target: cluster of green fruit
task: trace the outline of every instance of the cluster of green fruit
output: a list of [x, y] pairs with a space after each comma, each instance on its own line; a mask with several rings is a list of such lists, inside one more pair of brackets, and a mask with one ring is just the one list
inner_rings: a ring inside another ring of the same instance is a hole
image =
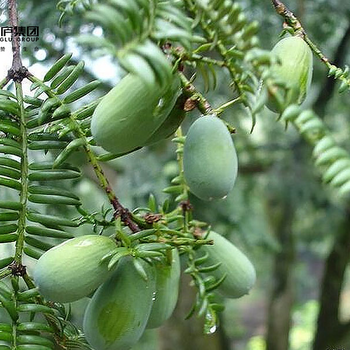
[[[161, 88], [156, 84], [148, 85], [137, 75], [129, 74], [120, 81], [101, 101], [94, 112], [91, 124], [91, 130], [96, 142], [106, 150], [116, 154], [124, 154], [161, 140], [172, 135], [183, 121], [185, 114], [184, 110], [177, 106], [176, 102], [181, 93], [178, 77], [174, 76], [172, 83], [168, 88]], [[200, 118], [190, 127], [184, 147], [184, 174], [188, 185], [192, 193], [204, 200], [223, 198], [229, 193], [235, 183], [238, 165], [236, 151], [230, 134], [224, 122], [212, 115]]]
[[[146, 328], [155, 328], [161, 326], [171, 315], [176, 305], [178, 297], [180, 273], [180, 260], [178, 250], [174, 249], [167, 251], [162, 260], [146, 260], [132, 257], [132, 254], [121, 259], [114, 269], [108, 270], [108, 261], [105, 257], [116, 251], [116, 244], [110, 237], [95, 235], [88, 235], [71, 239], [51, 249], [42, 255], [35, 266], [34, 279], [42, 296], [51, 301], [64, 303], [76, 301], [84, 297], [91, 297], [84, 315], [83, 329], [87, 340], [92, 347], [97, 350], [128, 350], [137, 342]], [[207, 238], [214, 240], [215, 244], [203, 246], [199, 248], [207, 257], [205, 262], [206, 266], [219, 265], [211, 274], [218, 279], [227, 276], [218, 287], [218, 291], [223, 297], [238, 298], [248, 293], [254, 284], [256, 277], [254, 267], [245, 255], [230, 242], [218, 234], [212, 231]]]
[[[113, 268], [109, 268], [108, 261], [118, 249], [115, 241], [107, 236], [89, 235], [71, 239], [48, 251], [38, 260], [34, 273], [34, 280], [44, 298], [51, 301], [65, 303], [72, 302], [85, 297], [91, 297], [84, 315], [83, 329], [87, 340], [95, 350], [128, 350], [139, 340], [145, 329], [158, 327], [170, 317], [176, 305], [178, 297], [180, 273], [180, 261], [178, 249], [166, 250], [160, 260], [135, 258], [134, 247], [119, 247], [129, 252]], [[92, 117], [91, 130], [95, 141], [106, 150], [115, 154], [125, 154], [163, 139], [172, 135], [183, 121], [186, 112], [176, 103], [181, 95], [179, 79], [175, 75], [169, 87], [161, 87], [155, 83], [147, 84], [139, 77], [129, 73], [101, 100]], [[191, 126], [186, 137], [183, 153], [184, 176], [191, 192], [198, 197], [205, 200], [224, 198], [231, 190], [236, 180], [238, 164], [236, 153], [232, 138], [224, 122], [212, 114], [198, 118]], [[248, 293], [255, 282], [256, 276], [255, 269], [247, 257], [230, 242], [212, 230], [207, 238], [214, 241], [214, 245], [203, 245], [198, 250], [203, 253], [203, 272], [207, 269], [216, 280], [223, 280], [216, 290], [224, 297], [238, 298]], [[218, 267], [212, 272], [212, 266]]]

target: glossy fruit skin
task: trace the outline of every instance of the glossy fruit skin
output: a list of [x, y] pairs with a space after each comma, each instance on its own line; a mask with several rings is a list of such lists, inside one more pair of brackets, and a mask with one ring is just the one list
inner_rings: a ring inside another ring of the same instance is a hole
[[218, 280], [225, 274], [227, 274], [225, 279], [221, 285], [216, 290], [223, 296], [229, 298], [239, 298], [248, 293], [255, 283], [256, 279], [256, 273], [253, 265], [243, 252], [242, 252], [229, 241], [218, 233], [211, 231], [207, 238], [214, 241], [214, 245], [205, 245], [200, 248], [200, 251], [208, 254], [208, 258], [203, 265], [206, 266], [214, 265], [218, 263], [222, 264], [215, 270], [209, 273], [212, 275]]
[[76, 301], [88, 295], [92, 292], [101, 284], [108, 279], [111, 274], [107, 267], [107, 263], [101, 263], [100, 261], [103, 256], [116, 248], [116, 244], [109, 237], [96, 235], [85, 235], [68, 240], [44, 253], [38, 260], [34, 270], [34, 281], [43, 297], [51, 301], [64, 303]]
[[148, 320], [146, 328], [156, 328], [162, 325], [172, 314], [177, 303], [179, 290], [180, 276], [181, 271], [179, 254], [176, 248], [170, 252], [170, 264], [165, 261], [163, 262], [155, 263], [156, 283], [156, 293], [150, 316]]
[[144, 83], [140, 77], [133, 74], [128, 74], [103, 98], [96, 108], [93, 114], [91, 124], [91, 131], [94, 138], [98, 144], [108, 151], [117, 154], [126, 153], [145, 145], [147, 140], [161, 124], [166, 118], [175, 104], [179, 87], [179, 80], [175, 76], [172, 83], [168, 88], [160, 88], [156, 83], [150, 86]]
[[[286, 87], [290, 89], [287, 94], [285, 102], [286, 106], [294, 103], [301, 104], [305, 99], [311, 85], [313, 66], [313, 60], [312, 51], [302, 38], [296, 36], [281, 39], [272, 49], [272, 53], [276, 55], [280, 62], [276, 62], [271, 68], [273, 78], [274, 78], [283, 83]], [[280, 109], [273, 101], [270, 97], [266, 107], [275, 112], [280, 112]], [[278, 88], [275, 89], [278, 93]]]
[[191, 192], [199, 198], [204, 200], [219, 199], [224, 198], [232, 190], [237, 176], [238, 166], [237, 154], [234, 146], [232, 138], [223, 121], [214, 116], [203, 116], [196, 120], [191, 126], [188, 132], [185, 143], [183, 157], [184, 175]]
[[146, 282], [136, 270], [131, 257], [127, 257], [119, 261], [116, 269], [111, 278], [98, 288], [87, 307], [84, 317], [83, 328], [85, 336], [90, 345], [96, 350], [127, 350], [136, 344], [144, 331], [150, 314], [155, 293], [155, 282], [154, 269], [146, 263], [142, 262], [148, 276], [148, 280]]
[[168, 138], [174, 134], [178, 128], [182, 123], [186, 115], [186, 113], [183, 108], [183, 104], [178, 105], [177, 102], [167, 117], [159, 127], [155, 131], [147, 141], [145, 145], [150, 145], [157, 142]]

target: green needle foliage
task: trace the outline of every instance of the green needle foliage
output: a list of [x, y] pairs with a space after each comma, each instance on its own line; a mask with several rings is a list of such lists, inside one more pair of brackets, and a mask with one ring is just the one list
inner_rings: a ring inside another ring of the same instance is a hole
[[[214, 293], [227, 276], [217, 279], [209, 274], [219, 266], [203, 266], [206, 260], [200, 249], [201, 245], [214, 243], [205, 238], [211, 224], [198, 221], [189, 200], [189, 190], [183, 174], [183, 153], [185, 138], [180, 125], [174, 136], [178, 172], [164, 192], [169, 197], [159, 205], [152, 194], [147, 207], [126, 209], [119, 201], [101, 167], [102, 162], [122, 156], [98, 151], [90, 129], [91, 118], [101, 98], [91, 100], [89, 93], [98, 89], [100, 81], [92, 81], [77, 89], [75, 85], [84, 73], [84, 61], [72, 63], [72, 53], [67, 53], [55, 62], [41, 80], [25, 69], [20, 77], [10, 74], [0, 82], [0, 194], [0, 244], [11, 245], [10, 254], [0, 257], [0, 309], [5, 310], [6, 318], [0, 322], [0, 349], [25, 349], [48, 350], [58, 346], [63, 349], [90, 349], [81, 330], [69, 321], [70, 307], [44, 300], [41, 296], [25, 266], [28, 258], [39, 259], [47, 250], [75, 236], [75, 230], [83, 225], [86, 232], [101, 234], [112, 231], [117, 248], [102, 259], [108, 261], [108, 268], [113, 269], [124, 256], [135, 256], [135, 266], [142, 277], [148, 279], [138, 259], [150, 262], [166, 257], [170, 249], [177, 248], [187, 263], [185, 272], [191, 276], [198, 295], [189, 315], [205, 316], [204, 333], [212, 333], [218, 325], [218, 313], [224, 308]], [[213, 114], [217, 116], [233, 105], [243, 107], [255, 126], [257, 115], [268, 100], [268, 88], [261, 88], [262, 81], [268, 81], [272, 84], [269, 68], [276, 58], [259, 47], [259, 23], [248, 20], [241, 4], [228, 0], [207, 1], [203, 0], [110, 0], [106, 1], [62, 0], [56, 7], [62, 12], [58, 22], [63, 26], [81, 15], [86, 23], [103, 28], [102, 38], [91, 34], [80, 36], [78, 42], [85, 47], [97, 49], [112, 55], [125, 71], [139, 76], [147, 84], [158, 84], [162, 87], [169, 85], [174, 74], [182, 81], [181, 92], [176, 107], [187, 113], [197, 108], [202, 114]], [[315, 164], [320, 170], [323, 180], [338, 190], [340, 196], [348, 196], [350, 189], [350, 157], [348, 152], [339, 146], [325, 124], [311, 111], [295, 105], [286, 108], [280, 116], [281, 121], [293, 123], [300, 135], [312, 144]], [[79, 180], [83, 174], [79, 164], [74, 164], [72, 155], [77, 152], [84, 152], [111, 206], [90, 214], [76, 193], [66, 189], [66, 185]], [[232, 99], [215, 108], [196, 87], [196, 77], [201, 76], [208, 92], [220, 84], [221, 71], [229, 76]], [[341, 81], [340, 92], [349, 88], [348, 70], [329, 65], [329, 75]], [[22, 79], [31, 81], [30, 95], [23, 95]], [[310, 40], [304, 37], [319, 58], [320, 53]], [[15, 92], [8, 84], [14, 80]], [[226, 125], [232, 133], [234, 125]], [[294, 21], [289, 22], [292, 32]]]

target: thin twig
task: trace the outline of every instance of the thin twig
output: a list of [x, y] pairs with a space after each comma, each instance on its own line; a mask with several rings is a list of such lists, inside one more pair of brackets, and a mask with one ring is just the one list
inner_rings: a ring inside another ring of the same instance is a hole
[[350, 80], [346, 71], [339, 68], [331, 63], [330, 61], [312, 41], [308, 36], [305, 31], [300, 22], [294, 14], [279, 0], [271, 0], [277, 13], [283, 17], [287, 25], [294, 30], [295, 34], [301, 36], [311, 49], [327, 67], [330, 72], [334, 71], [329, 75], [334, 75], [336, 70], [340, 72], [334, 77], [338, 80], [342, 82], [340, 88], [343, 92], [345, 88], [350, 89]]
[[[184, 74], [180, 73], [180, 77], [185, 97], [192, 100], [194, 103], [194, 107], [197, 107], [199, 111], [203, 114], [209, 114], [213, 112], [213, 109], [208, 101], [194, 86], [191, 82], [192, 81], [188, 80]], [[187, 110], [191, 110], [189, 107]], [[189, 104], [187, 101], [187, 105]], [[185, 107], [186, 109], [186, 105], [185, 103]]]
[[285, 23], [293, 29], [297, 33], [301, 35], [305, 41], [315, 53], [327, 66], [329, 69], [332, 65], [329, 63], [329, 59], [325, 56], [323, 54], [318, 48], [310, 39], [307, 35], [305, 31], [297, 17], [293, 13], [293, 12], [288, 9], [286, 5], [279, 0], [271, 0], [277, 13], [284, 18]]
[[277, 13], [283, 17], [284, 17], [286, 23], [290, 26], [296, 31], [301, 30], [304, 35], [304, 31], [300, 22], [290, 10], [279, 0], [272, 0], [272, 2]]

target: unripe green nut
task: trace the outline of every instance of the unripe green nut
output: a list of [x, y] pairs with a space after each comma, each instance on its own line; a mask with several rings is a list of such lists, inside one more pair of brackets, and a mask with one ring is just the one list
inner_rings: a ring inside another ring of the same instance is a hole
[[192, 193], [203, 200], [220, 199], [225, 197], [232, 190], [237, 176], [238, 166], [237, 156], [231, 135], [223, 121], [214, 116], [203, 116], [198, 119], [191, 125], [186, 138], [183, 155], [184, 173], [186, 181]]
[[86, 339], [93, 348], [97, 350], [130, 350], [137, 342], [144, 331], [150, 314], [155, 293], [155, 281], [154, 268], [145, 262], [141, 262], [146, 272], [148, 277], [147, 281], [143, 279], [137, 270], [136, 270], [131, 257], [126, 257], [119, 261], [115, 271], [110, 279], [98, 288], [91, 300], [85, 312], [83, 324], [83, 328]]
[[107, 269], [108, 262], [101, 262], [101, 258], [108, 253], [116, 248], [115, 242], [108, 237], [97, 235], [86, 235], [68, 240], [44, 253], [37, 262], [34, 272], [34, 281], [43, 297], [51, 301], [64, 303], [76, 301], [88, 295], [92, 292], [101, 284], [109, 278], [112, 272]]
[[171, 258], [169, 263], [165, 261], [154, 263], [155, 267], [156, 281], [156, 292], [150, 316], [147, 323], [147, 328], [156, 328], [160, 326], [170, 317], [174, 310], [178, 299], [180, 276], [181, 271], [180, 268], [180, 258], [177, 249], [173, 249], [170, 253]]
[[223, 296], [229, 298], [239, 298], [248, 293], [255, 283], [256, 279], [256, 273], [254, 267], [246, 255], [228, 240], [219, 234], [211, 230], [207, 238], [214, 241], [214, 245], [205, 245], [200, 248], [201, 251], [208, 254], [208, 258], [203, 265], [206, 266], [214, 265], [220, 263], [220, 266], [215, 270], [209, 273], [212, 275], [218, 280], [226, 274], [226, 277], [221, 285], [216, 290]]
[[139, 76], [132, 74], [128, 74], [103, 98], [96, 108], [93, 114], [91, 124], [91, 131], [94, 138], [98, 144], [108, 151], [117, 154], [126, 153], [145, 145], [150, 137], [166, 118], [175, 104], [179, 91], [179, 78], [175, 76], [172, 83], [169, 87], [161, 89], [156, 83], [152, 85], [146, 84]]
[[[313, 60], [312, 51], [303, 39], [297, 36], [293, 36], [282, 39], [276, 44], [272, 50], [272, 53], [275, 54], [278, 60], [271, 68], [272, 77], [278, 82], [288, 89], [286, 97], [283, 90], [277, 86], [273, 87], [274, 96], [271, 95], [271, 90], [267, 106], [269, 109], [275, 112], [282, 112], [284, 108], [293, 103], [301, 104], [305, 99], [311, 85], [313, 66]], [[279, 105], [276, 100], [279, 95], [283, 105]]]

